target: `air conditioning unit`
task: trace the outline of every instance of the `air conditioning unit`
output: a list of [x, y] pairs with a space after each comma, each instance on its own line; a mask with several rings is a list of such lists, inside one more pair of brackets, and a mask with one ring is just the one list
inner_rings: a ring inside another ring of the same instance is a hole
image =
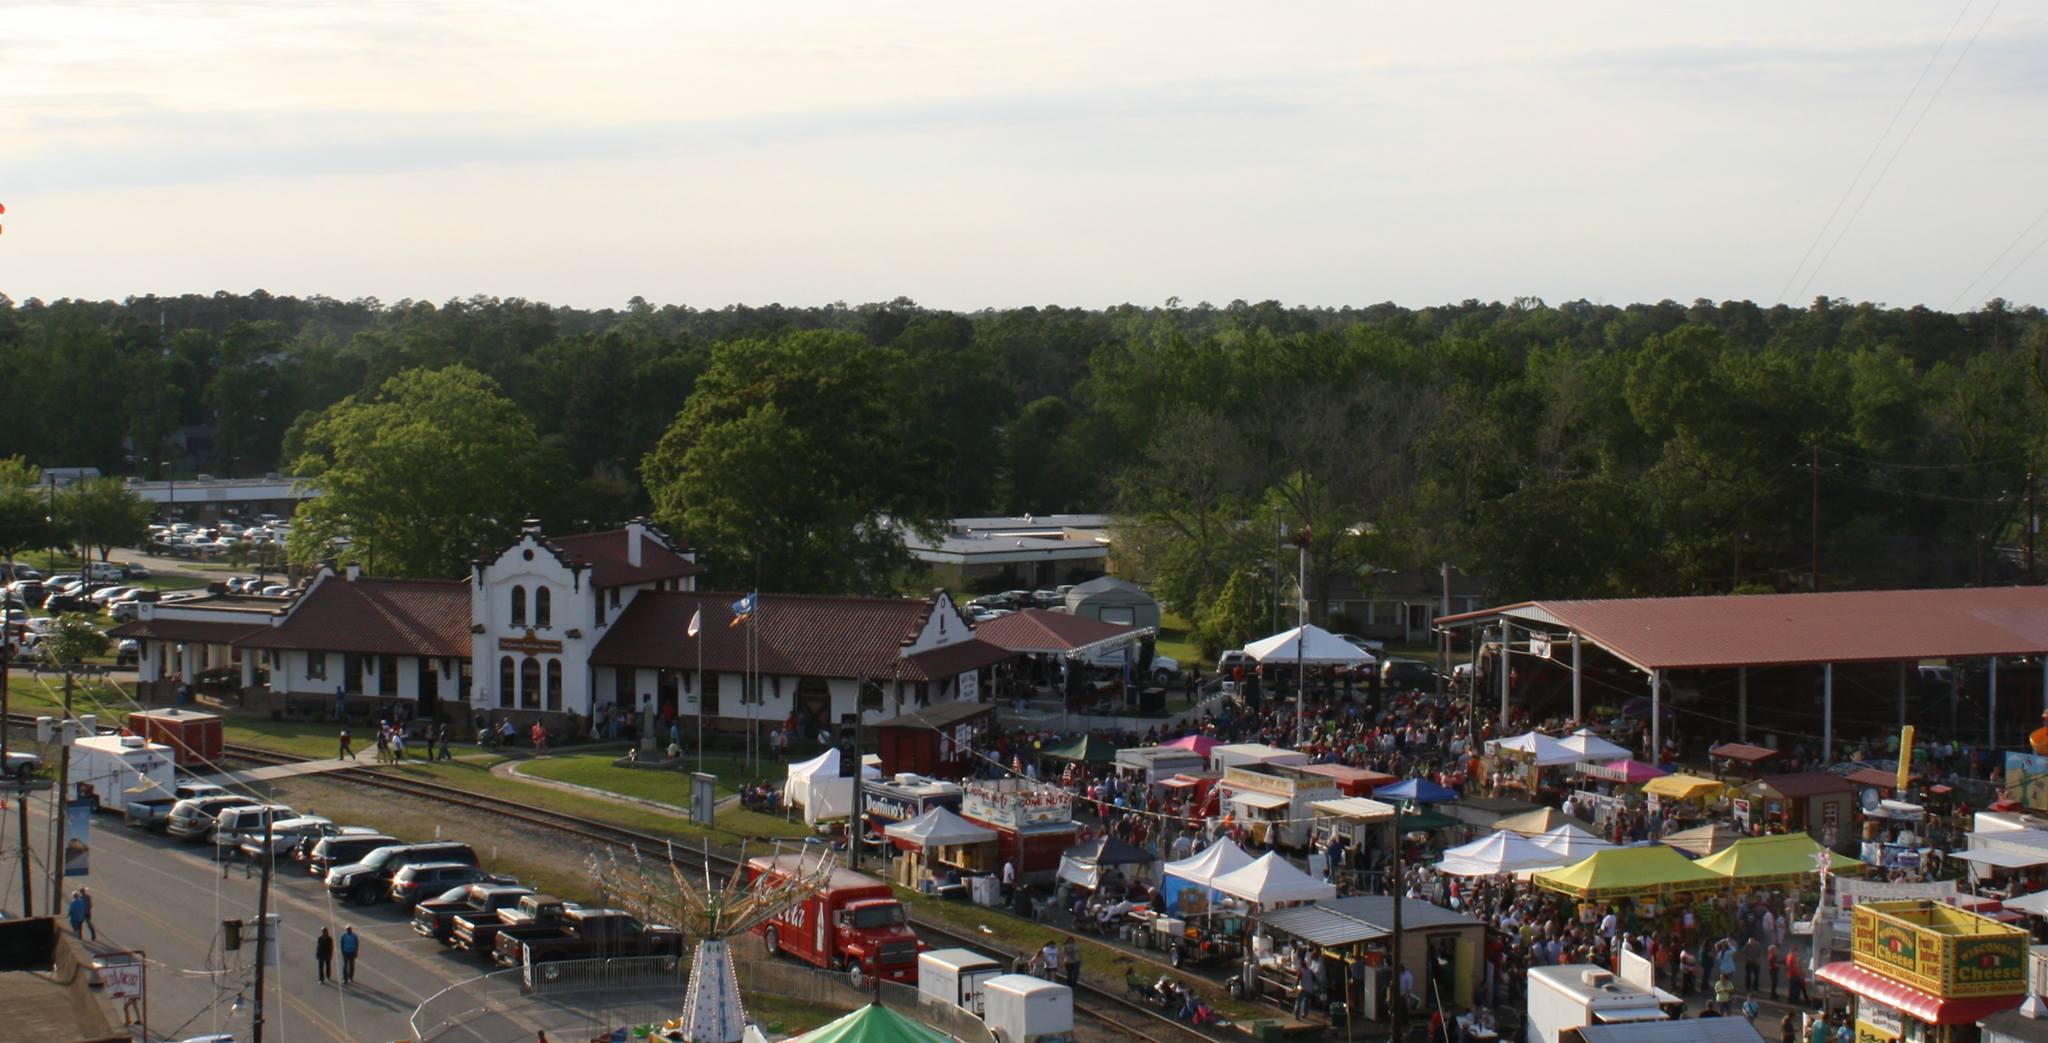
[[1588, 987], [1605, 989], [1613, 987], [1615, 978], [1611, 972], [1600, 970], [1588, 970], [1581, 974], [1582, 983]]

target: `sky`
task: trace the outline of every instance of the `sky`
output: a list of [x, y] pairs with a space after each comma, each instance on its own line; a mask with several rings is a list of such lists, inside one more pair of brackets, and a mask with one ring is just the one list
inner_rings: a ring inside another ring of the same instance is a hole
[[2048, 305], [2048, 53], [2048, 7], [2009, 2], [1557, 3], [868, 2], [132, 0], [54, 4], [0, 0], [0, 289], [13, 299], [233, 292], [439, 300], [482, 294], [579, 306], [855, 303], [904, 297], [942, 308], [1257, 300], [1326, 306], [1514, 299], [1810, 301], [1815, 295], [1969, 310], [1990, 295]]

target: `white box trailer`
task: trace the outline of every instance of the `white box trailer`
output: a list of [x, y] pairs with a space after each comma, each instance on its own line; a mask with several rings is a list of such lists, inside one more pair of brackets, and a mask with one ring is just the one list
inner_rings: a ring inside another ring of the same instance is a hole
[[1559, 1043], [1561, 1032], [1590, 1025], [1669, 1020], [1660, 995], [1626, 982], [1604, 968], [1588, 964], [1529, 968], [1527, 972], [1527, 1043]]
[[169, 746], [151, 743], [138, 736], [126, 735], [81, 736], [70, 748], [69, 773], [71, 782], [90, 784], [101, 809], [121, 812], [131, 796], [139, 798], [170, 793], [175, 785], [174, 752]]
[[1064, 1043], [1074, 1038], [1072, 990], [1066, 986], [1026, 975], [1007, 974], [989, 979], [983, 984], [984, 1021], [998, 1043]]
[[921, 1001], [931, 1001], [961, 1008], [980, 1016], [982, 1012], [982, 989], [986, 981], [1005, 973], [1004, 965], [991, 957], [963, 948], [949, 948], [920, 953], [918, 957], [918, 988]]

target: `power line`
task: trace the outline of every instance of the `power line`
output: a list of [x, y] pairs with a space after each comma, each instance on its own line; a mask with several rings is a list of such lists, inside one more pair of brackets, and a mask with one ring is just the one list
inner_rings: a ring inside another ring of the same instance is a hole
[[1846, 235], [1881, 184], [1889, 170], [1906, 148], [1917, 129], [1929, 113], [1989, 22], [1995, 15], [2002, 0], [1998, 0], [1980, 23], [1908, 129], [1834, 239], [1801, 286], [1800, 293], [1802, 297]]
[[1883, 461], [1860, 457], [1822, 446], [1820, 451], [1844, 460], [1876, 467], [1901, 470], [1963, 470], [2027, 459], [2033, 454], [2019, 453], [2001, 457], [1950, 464], [1920, 464]]
[[2044, 238], [2041, 242], [2036, 244], [2019, 262], [1986, 291], [1985, 300], [1992, 299], [2003, 284], [2021, 269], [2048, 244], [2048, 238]]
[[1930, 56], [1908, 93], [1902, 100], [1828, 217], [1819, 230], [1777, 296], [1777, 303], [1783, 303], [1794, 282], [1820, 244], [1867, 171], [1925, 79], [1975, 0], [1966, 0], [1941, 42]]
[[[2048, 219], [2048, 208], [2044, 208], [1970, 283], [1965, 286], [1947, 306], [1947, 310], [1952, 311], [1967, 297], [1972, 289], [1995, 269], [2001, 261], [2027, 237], [2044, 219]], [[1986, 294], [1987, 299], [2004, 280], [2002, 278], [1998, 284], [1994, 284]], [[2027, 263], [2024, 257], [2014, 269]], [[2026, 258], [2032, 258], [2031, 250]], [[2041, 248], [2037, 244], [2035, 252]]]

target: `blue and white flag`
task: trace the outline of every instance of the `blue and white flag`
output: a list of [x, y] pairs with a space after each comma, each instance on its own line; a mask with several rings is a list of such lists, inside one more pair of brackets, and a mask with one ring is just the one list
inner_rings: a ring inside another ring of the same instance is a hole
[[735, 627], [750, 618], [757, 609], [758, 592], [751, 592], [730, 605], [734, 620], [728, 626]]

